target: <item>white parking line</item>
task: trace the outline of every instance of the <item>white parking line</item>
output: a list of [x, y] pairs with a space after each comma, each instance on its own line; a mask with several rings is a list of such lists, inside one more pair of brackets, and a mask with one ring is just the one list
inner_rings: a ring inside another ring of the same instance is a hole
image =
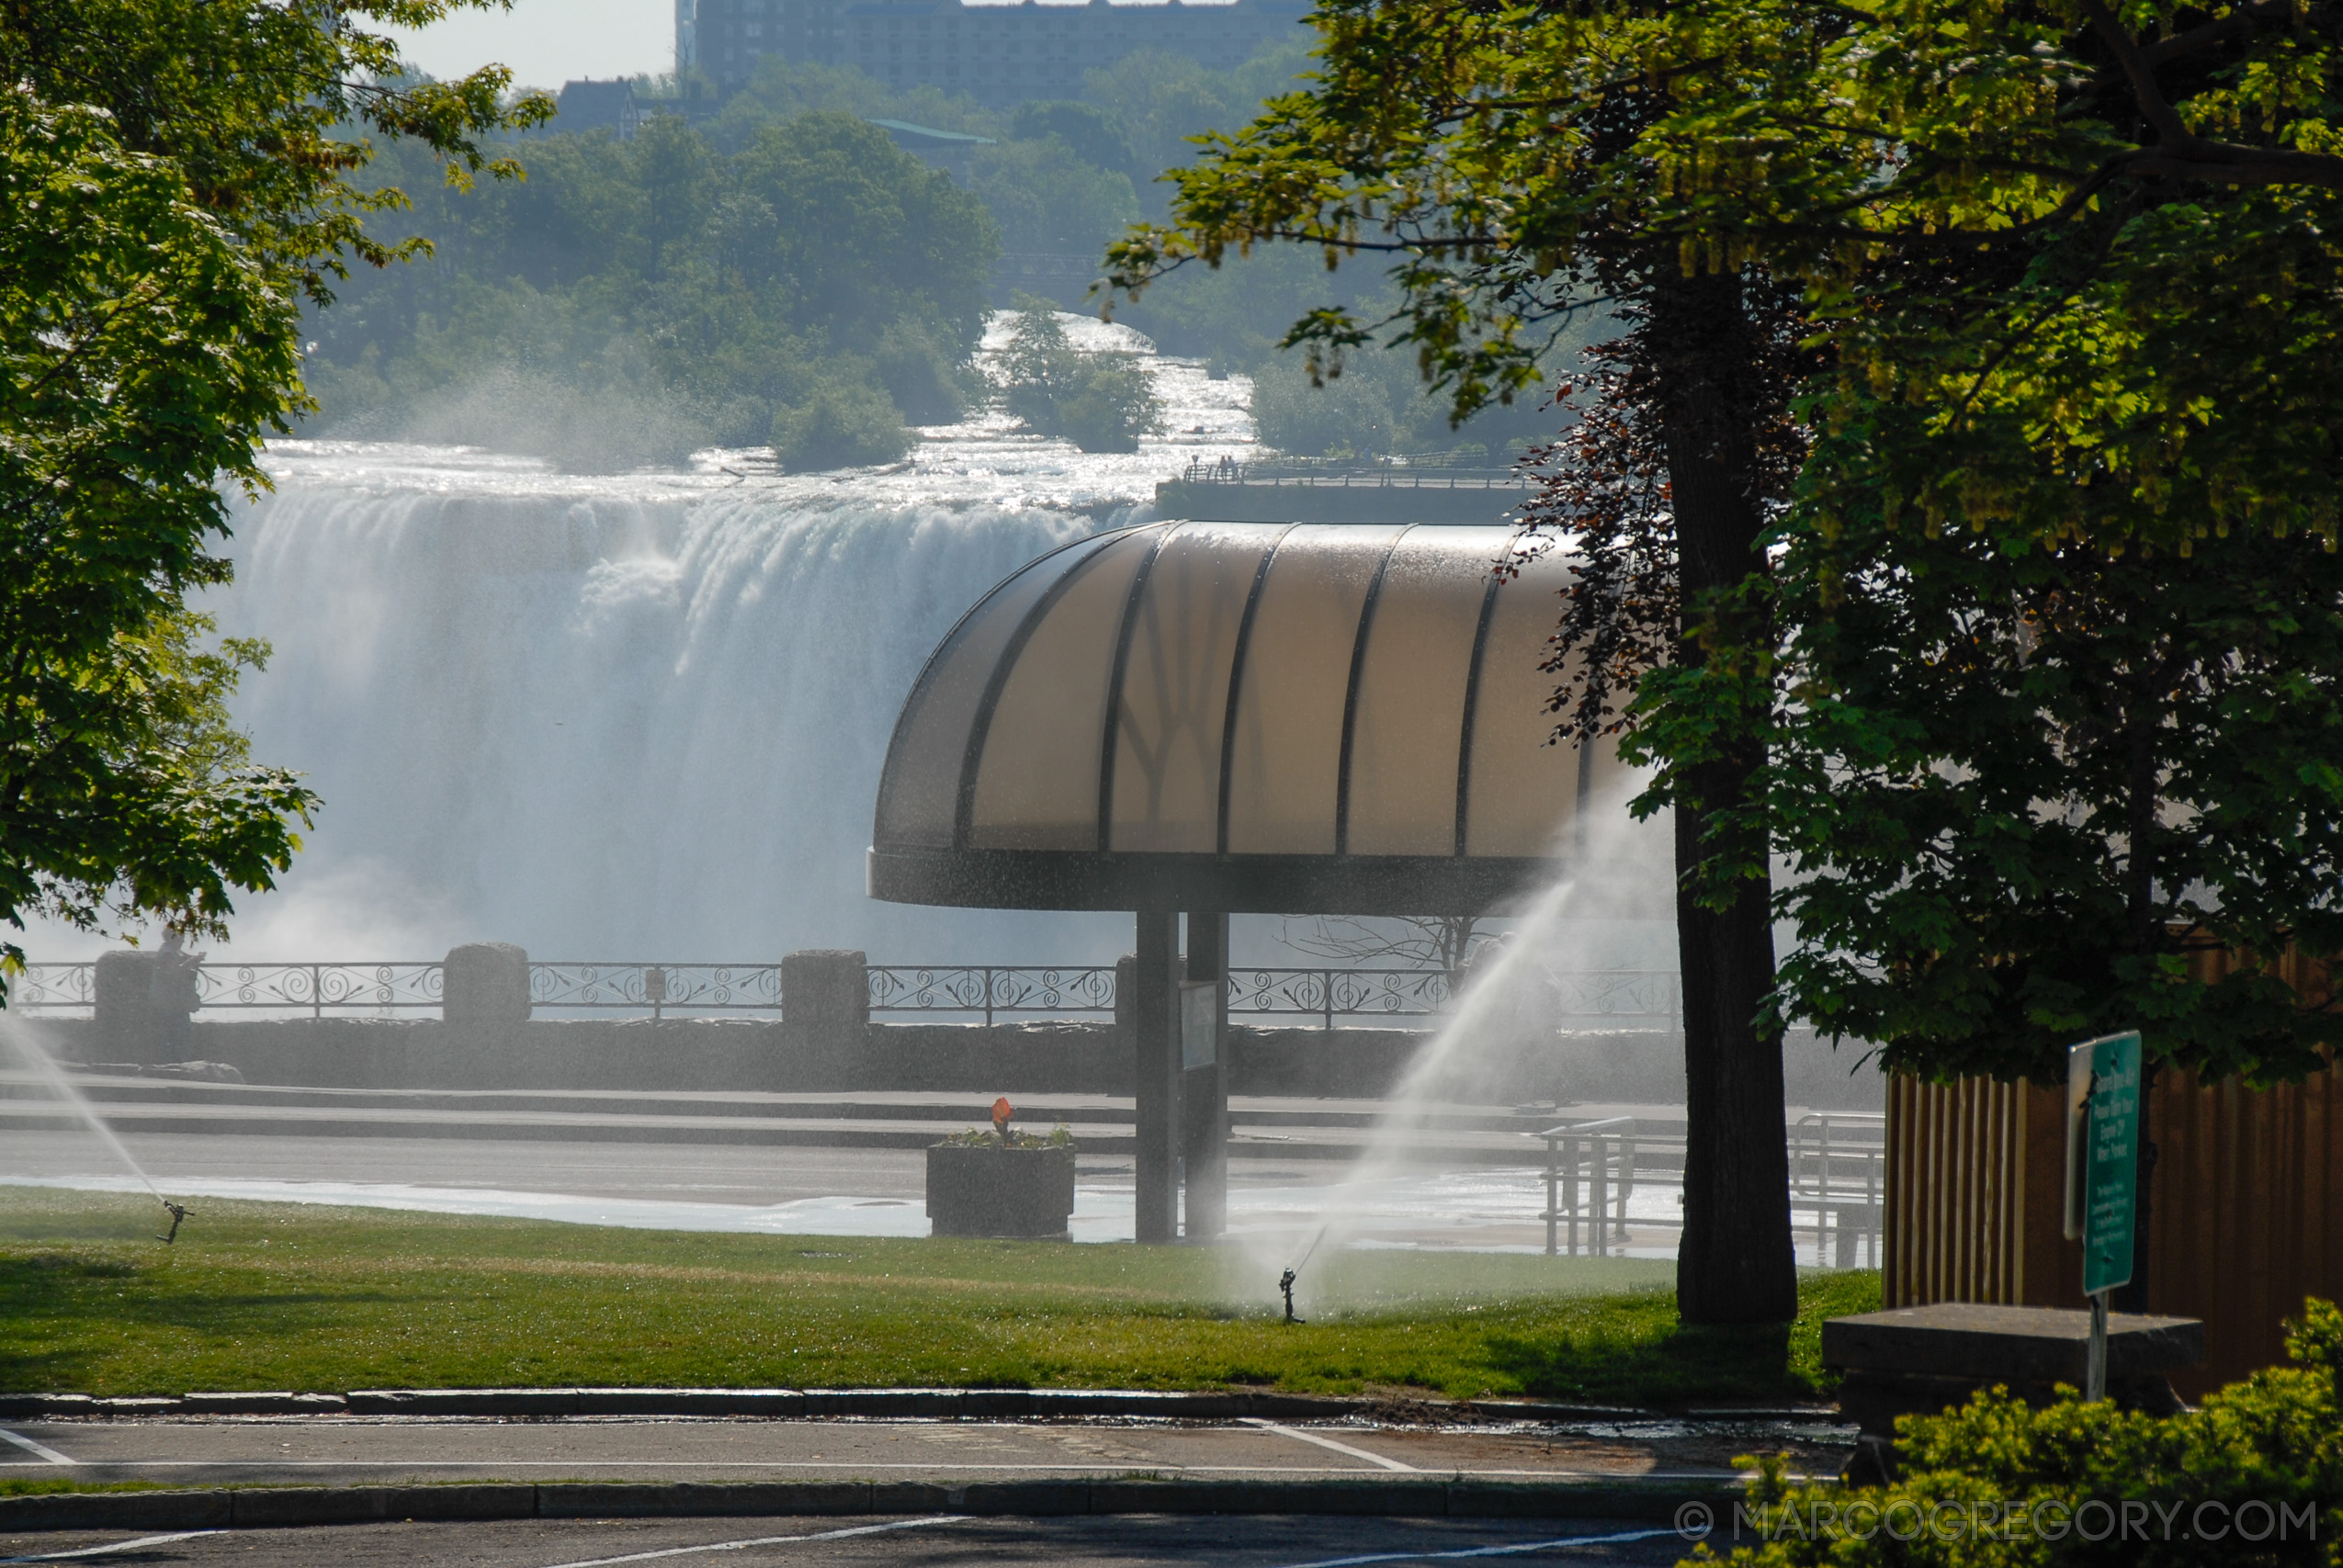
[[75, 1466], [78, 1461], [33, 1439], [0, 1427], [0, 1440], [4, 1440], [34, 1454], [48, 1462], [58, 1466]]
[[1656, 1529], [1599, 1536], [1567, 1537], [1545, 1540], [1455, 1550], [1384, 1552], [1283, 1565], [1279, 1568], [1355, 1568], [1359, 1565], [1400, 1562], [1429, 1562], [1495, 1557], [1571, 1548], [1627, 1543], [1666, 1537], [1680, 1537], [1681, 1532], [1673, 1529]]
[[56, 1562], [92, 1557], [131, 1551], [199, 1537], [225, 1533], [218, 1529], [155, 1535], [82, 1549], [51, 1553], [0, 1559], [0, 1564], [11, 1564]]
[[1243, 1424], [1269, 1432], [1367, 1461], [1389, 1471], [1420, 1473], [1416, 1467], [1316, 1434], [1279, 1425], [1262, 1418], [1242, 1418]]
[[807, 1535], [759, 1538], [661, 1550], [556, 1564], [550, 1568], [604, 1568], [608, 1565], [714, 1552], [732, 1551], [764, 1546], [838, 1540], [964, 1521], [964, 1516], [941, 1516], [876, 1525], [851, 1528]]

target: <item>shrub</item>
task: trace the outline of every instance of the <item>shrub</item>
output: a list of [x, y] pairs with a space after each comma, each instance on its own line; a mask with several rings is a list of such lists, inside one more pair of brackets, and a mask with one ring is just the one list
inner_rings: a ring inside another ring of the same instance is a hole
[[1140, 434], [1160, 429], [1160, 406], [1145, 367], [1132, 355], [1116, 352], [1085, 352], [1073, 347], [1056, 314], [1044, 301], [1020, 299], [1023, 313], [1002, 361], [1002, 396], [1004, 408], [1035, 434], [1068, 440], [1085, 452], [1136, 452]]
[[1923, 1562], [1955, 1568], [2087, 1565], [2330, 1564], [2343, 1561], [2343, 1418], [2338, 1418], [2337, 1379], [2343, 1369], [2343, 1312], [2315, 1299], [2289, 1335], [2290, 1368], [2263, 1371], [2209, 1397], [2199, 1410], [2164, 1418], [2067, 1398], [2038, 1411], [1996, 1389], [1947, 1414], [1898, 1421], [1904, 1477], [1888, 1488], [1792, 1486], [1779, 1460], [1754, 1461], [1760, 1472], [1730, 1561], [1754, 1568], [1855, 1568]]
[[[1068, 1126], [1060, 1122], [1046, 1137], [1027, 1132], [1013, 1133], [1007, 1146], [1022, 1149], [1048, 1148], [1074, 1149], [1076, 1145]], [[1000, 1134], [995, 1130], [972, 1128], [940, 1139], [940, 1144], [945, 1146], [1003, 1147]]]
[[[883, 333], [872, 357], [878, 378], [908, 422], [936, 426], [958, 422], [970, 400], [968, 383], [972, 377], [943, 346], [936, 334], [912, 321], [897, 321]], [[982, 391], [981, 377], [973, 377], [978, 393]]]
[[910, 448], [912, 439], [892, 400], [875, 388], [864, 384], [831, 382], [818, 387], [798, 404], [782, 409], [773, 420], [772, 443], [777, 464], [787, 472], [817, 471], [886, 463], [901, 458]]

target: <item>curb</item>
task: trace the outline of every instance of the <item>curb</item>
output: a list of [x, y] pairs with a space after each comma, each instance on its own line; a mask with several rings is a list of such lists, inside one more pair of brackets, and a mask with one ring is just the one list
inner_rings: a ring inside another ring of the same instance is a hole
[[[1336, 1419], [1374, 1412], [1378, 1402], [1359, 1398], [1242, 1391], [1200, 1391], [880, 1388], [829, 1389], [553, 1388], [357, 1390], [345, 1394], [278, 1392], [191, 1393], [182, 1397], [102, 1398], [65, 1393], [0, 1395], [0, 1420], [199, 1416], [354, 1415], [457, 1417], [660, 1416], [753, 1416], [777, 1419], [872, 1417], [951, 1419], [1126, 1417], [1207, 1420], [1245, 1418]], [[1664, 1420], [1835, 1422], [1843, 1419], [1833, 1407], [1760, 1407], [1669, 1413], [1625, 1407], [1514, 1400], [1481, 1400], [1444, 1404], [1456, 1417], [1549, 1422]]]
[[1594, 1518], [1673, 1522], [1685, 1504], [1727, 1506], [1745, 1495], [1737, 1482], [1514, 1483], [1422, 1481], [1225, 1482], [1063, 1480], [940, 1485], [922, 1483], [510, 1483], [363, 1487], [231, 1488], [188, 1492], [57, 1494], [0, 1498], [0, 1531], [284, 1528], [398, 1520], [465, 1521], [532, 1518], [890, 1516], [945, 1512], [997, 1516], [1172, 1514]]

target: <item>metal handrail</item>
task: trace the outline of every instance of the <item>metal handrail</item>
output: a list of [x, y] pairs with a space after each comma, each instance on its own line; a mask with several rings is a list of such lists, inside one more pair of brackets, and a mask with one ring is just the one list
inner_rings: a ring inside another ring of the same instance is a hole
[[[1817, 1263], [1844, 1268], [1879, 1265], [1883, 1247], [1881, 1195], [1885, 1167], [1884, 1113], [1831, 1111], [1807, 1113], [1784, 1128], [1789, 1203], [1794, 1230], [1812, 1228]], [[1648, 1157], [1684, 1150], [1683, 1136], [1641, 1133], [1636, 1117], [1619, 1116], [1553, 1126], [1523, 1135], [1545, 1142], [1545, 1253], [1581, 1255], [1580, 1224], [1586, 1224], [1585, 1253], [1610, 1257], [1613, 1243], [1628, 1239], [1627, 1200], [1637, 1182], [1665, 1186], [1682, 1179]], [[1879, 1140], [1831, 1136], [1834, 1126], [1842, 1134], [1878, 1130]], [[1638, 1218], [1636, 1226], [1665, 1228], [1681, 1222]], [[1794, 1224], [1799, 1210], [1812, 1211], [1812, 1227]]]
[[[784, 1007], [780, 964], [608, 961], [532, 961], [527, 967], [532, 1005], [555, 1010], [775, 1012]], [[871, 1012], [979, 1015], [990, 1024], [1005, 1015], [1112, 1015], [1116, 1010], [1116, 969], [1111, 965], [869, 965], [866, 970]], [[190, 963], [199, 1010], [368, 1013], [440, 1007], [445, 976], [441, 962], [221, 963]], [[1231, 1019], [1310, 1018], [1330, 1032], [1341, 1019], [1429, 1019], [1447, 1011], [1464, 977], [1441, 969], [1323, 966], [1234, 967], [1226, 984]], [[1663, 1020], [1673, 1029], [1681, 1014], [1677, 976], [1669, 971], [1601, 970], [1547, 976], [1549, 1010], [1557, 1019]], [[29, 964], [9, 983], [9, 1007], [28, 1010], [92, 1008], [96, 1000], [93, 961]]]
[[1113, 966], [928, 966], [865, 965], [870, 1012], [980, 1012], [989, 1026], [1002, 1013], [1114, 1014], [1116, 1003], [1116, 969]]
[[1468, 490], [1529, 490], [1533, 480], [1511, 468], [1468, 468], [1417, 462], [1338, 465], [1322, 460], [1272, 459], [1251, 462], [1215, 462], [1193, 457], [1178, 478], [1189, 484], [1236, 484], [1275, 487]]

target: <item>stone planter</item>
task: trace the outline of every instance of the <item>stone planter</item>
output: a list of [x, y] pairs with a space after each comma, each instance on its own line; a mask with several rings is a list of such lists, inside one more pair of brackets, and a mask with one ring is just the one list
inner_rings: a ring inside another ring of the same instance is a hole
[[997, 1145], [936, 1145], [927, 1150], [926, 1209], [935, 1235], [1065, 1238], [1074, 1201], [1074, 1150], [1070, 1146], [1009, 1149]]

